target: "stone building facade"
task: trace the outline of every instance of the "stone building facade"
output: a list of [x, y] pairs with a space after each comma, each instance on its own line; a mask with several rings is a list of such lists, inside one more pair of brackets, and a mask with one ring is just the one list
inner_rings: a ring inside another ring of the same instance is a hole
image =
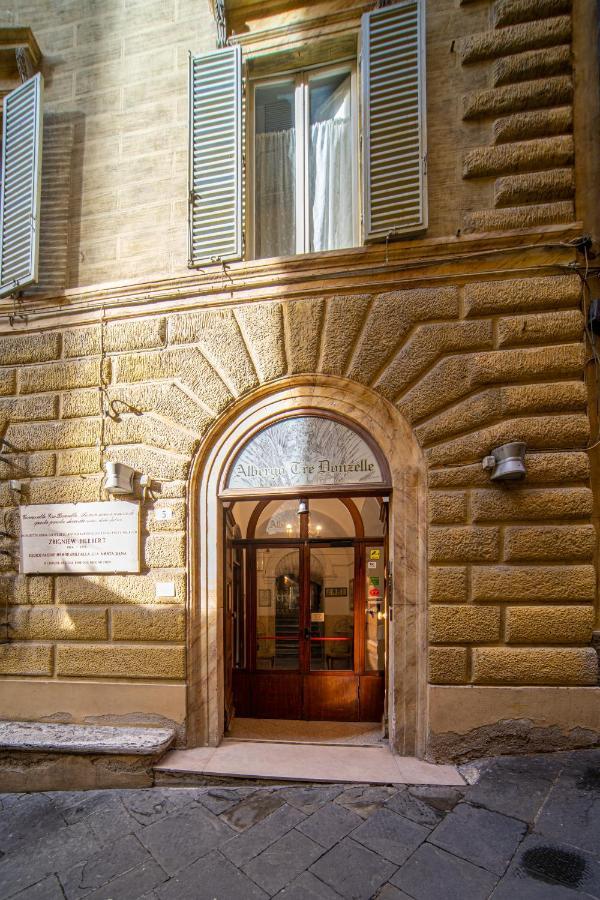
[[[427, 182], [429, 221], [420, 233], [340, 250], [188, 268], [188, 54], [214, 50], [219, 35], [213, 9], [203, 0], [105, 0], [39, 0], [4, 0], [0, 53], [14, 55], [15, 34], [45, 78], [39, 284], [0, 301], [1, 538], [1, 599], [7, 606], [6, 642], [0, 644], [0, 718], [118, 724], [175, 724], [183, 747], [219, 743], [224, 731], [223, 544], [219, 477], [251, 427], [303, 409], [338, 414], [370, 434], [390, 467], [387, 725], [395, 752], [443, 761], [496, 752], [595, 745], [599, 739], [595, 520], [596, 356], [584, 326], [594, 291], [593, 243], [598, 237], [597, 70], [594, 3], [584, 0], [428, 0], [426, 14]], [[125, 462], [136, 470], [142, 520], [142, 564], [140, 574], [19, 574], [19, 505], [103, 501], [105, 461]], [[224, 3], [227, 35], [251, 59], [264, 60], [274, 50], [292, 53], [318, 39], [338, 45], [376, 5], [368, 0], [268, 3], [234, 0]], [[512, 440], [527, 443], [527, 478], [516, 484], [494, 484], [480, 463], [492, 449]], [[156, 584], [173, 583], [173, 596], [159, 596]]]

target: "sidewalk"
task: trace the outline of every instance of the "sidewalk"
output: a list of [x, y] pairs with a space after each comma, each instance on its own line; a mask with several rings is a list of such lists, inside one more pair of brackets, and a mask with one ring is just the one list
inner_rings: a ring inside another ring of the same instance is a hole
[[337, 785], [262, 787], [184, 787], [0, 796], [0, 897], [24, 900], [132, 900], [251, 900], [275, 896], [292, 900], [375, 898], [389, 900], [564, 900], [600, 896], [600, 750], [522, 758], [504, 757], [462, 767], [470, 786], [393, 786]]

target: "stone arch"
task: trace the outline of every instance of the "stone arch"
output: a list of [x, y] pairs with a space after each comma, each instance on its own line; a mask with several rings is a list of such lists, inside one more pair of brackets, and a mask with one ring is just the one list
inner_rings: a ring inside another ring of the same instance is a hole
[[223, 545], [221, 529], [221, 504], [217, 497], [218, 485], [227, 466], [248, 435], [258, 425], [265, 426], [281, 416], [301, 409], [334, 412], [368, 431], [386, 458], [390, 469], [392, 488], [390, 508], [390, 549], [393, 583], [393, 614], [388, 665], [388, 712], [391, 742], [398, 753], [423, 756], [425, 748], [426, 664], [426, 573], [425, 464], [416, 439], [406, 420], [392, 405], [358, 383], [332, 376], [313, 375], [289, 377], [254, 391], [228, 408], [205, 438], [193, 462], [189, 487], [188, 540], [189, 566], [188, 673], [188, 745], [217, 745], [223, 735], [222, 583]]

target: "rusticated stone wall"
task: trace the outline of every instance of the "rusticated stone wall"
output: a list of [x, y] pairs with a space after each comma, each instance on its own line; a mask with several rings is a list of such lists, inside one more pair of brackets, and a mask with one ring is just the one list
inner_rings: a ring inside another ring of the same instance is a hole
[[[325, 373], [358, 381], [393, 403], [410, 422], [428, 463], [430, 681], [436, 684], [521, 685], [594, 685], [597, 678], [597, 656], [590, 643], [594, 619], [595, 577], [591, 495], [586, 447], [589, 440], [579, 279], [575, 274], [489, 280], [381, 292], [252, 303], [1, 337], [0, 414], [8, 449], [0, 473], [4, 479], [23, 477], [23, 503], [88, 501], [102, 498], [101, 458], [123, 461], [148, 474], [154, 483], [143, 507], [143, 573], [139, 576], [17, 576], [18, 496], [4, 480], [0, 486], [0, 502], [8, 537], [3, 537], [1, 592], [9, 596], [10, 643], [0, 647], [0, 671], [8, 675], [59, 678], [184, 680], [185, 674], [186, 542], [186, 485], [192, 457], [211, 424], [242, 395], [295, 374]], [[509, 440], [527, 441], [528, 481], [508, 487], [492, 485], [480, 462], [493, 446]], [[175, 581], [175, 599], [157, 600], [155, 581]], [[169, 505], [173, 518], [157, 520], [156, 512]]]

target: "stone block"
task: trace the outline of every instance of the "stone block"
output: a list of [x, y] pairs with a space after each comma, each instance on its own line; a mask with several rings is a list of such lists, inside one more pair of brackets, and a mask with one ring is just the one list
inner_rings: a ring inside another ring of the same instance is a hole
[[595, 621], [593, 605], [587, 606], [539, 606], [509, 607], [506, 612], [506, 643], [527, 644], [553, 644], [590, 643]]
[[45, 478], [32, 480], [26, 489], [28, 502], [33, 503], [61, 503], [90, 502], [102, 499], [102, 489], [103, 475], [94, 476], [90, 476]]
[[500, 608], [489, 606], [478, 607], [470, 605], [445, 605], [429, 607], [429, 638], [432, 643], [464, 643], [498, 641], [500, 637]]
[[323, 328], [323, 347], [321, 358], [320, 372], [326, 374], [342, 376], [346, 369], [351, 351], [359, 336], [360, 330], [367, 315], [371, 298], [367, 295], [353, 295], [349, 296], [336, 296], [328, 299], [326, 305], [325, 320]]
[[21, 605], [26, 604], [51, 604], [53, 600], [53, 579], [48, 577], [26, 575], [0, 576], [0, 598], [8, 598], [9, 603]]
[[148, 447], [138, 447], [131, 445], [115, 448], [107, 448], [106, 457], [109, 461], [117, 461], [129, 465], [138, 471], [146, 474], [154, 481], [161, 482], [180, 481], [187, 478], [190, 462], [189, 458], [156, 448]]
[[583, 317], [579, 310], [566, 310], [562, 311], [523, 315], [501, 318], [498, 323], [498, 340], [499, 346], [515, 346], [542, 343], [549, 343], [553, 340], [561, 340], [570, 341], [581, 340], [584, 326]]
[[592, 512], [592, 493], [587, 487], [570, 487], [566, 488], [520, 488], [509, 492], [501, 489], [477, 490], [472, 493], [472, 512], [474, 521], [531, 521], [549, 519], [588, 519]]
[[595, 684], [597, 680], [598, 660], [596, 652], [590, 648], [496, 648], [488, 647], [473, 649], [473, 682], [480, 684], [541, 684], [548, 685]]
[[283, 309], [287, 324], [289, 368], [290, 374], [313, 372], [317, 371], [323, 326], [325, 303], [323, 299], [314, 299], [310, 298], [287, 303]]
[[557, 167], [569, 167], [574, 161], [574, 145], [572, 135], [558, 135], [551, 137], [534, 139], [520, 142], [499, 144], [489, 147], [480, 147], [466, 152], [463, 159], [463, 178], [493, 177], [505, 174], [517, 174], [535, 170], [545, 170]]
[[[145, 525], [146, 529], [152, 532], [173, 531], [184, 531], [186, 526], [186, 506], [184, 502], [178, 501], [165, 501], [161, 500], [153, 503], [151, 507], [144, 510], [145, 514]], [[170, 514], [170, 518], [163, 518], [160, 511], [168, 510], [167, 516]]]
[[470, 63], [512, 55], [520, 52], [570, 43], [571, 33], [571, 16], [565, 15], [538, 21], [532, 21], [472, 35], [461, 41], [459, 51], [463, 64]]
[[[57, 602], [65, 604], [135, 605], [184, 604], [186, 595], [186, 577], [184, 572], [165, 571], [140, 574], [118, 575], [58, 576], [56, 580], [56, 592]], [[156, 582], [174, 582], [176, 596], [167, 598], [156, 597]]]
[[494, 203], [496, 207], [512, 206], [523, 203], [550, 203], [557, 200], [569, 199], [574, 196], [575, 187], [574, 172], [572, 168], [560, 169], [507, 176], [497, 179], [494, 186]]
[[102, 348], [101, 325], [91, 325], [67, 330], [63, 334], [63, 354], [66, 358], [96, 356], [100, 355]]
[[69, 392], [65, 392], [62, 396], [62, 418], [66, 419], [100, 415], [102, 407], [102, 396], [99, 388]]
[[539, 602], [591, 602], [595, 595], [595, 568], [590, 565], [580, 565], [526, 566], [509, 565], [501, 566], [473, 567], [471, 572], [473, 600], [478, 601]]
[[571, 12], [572, 0], [496, 0], [494, 7], [494, 22], [496, 27], [518, 24], [566, 14]]
[[[118, 421], [126, 414], [132, 412], [137, 415], [145, 412], [149, 412], [168, 420], [188, 431], [195, 431], [199, 434], [204, 434], [214, 420], [214, 415], [200, 403], [191, 397], [175, 381], [156, 384], [142, 384], [111, 386], [107, 390], [108, 405], [113, 418]], [[175, 450], [170, 445], [168, 450]]]
[[571, 71], [571, 49], [569, 45], [556, 47], [518, 54], [496, 60], [493, 66], [492, 78], [494, 86], [500, 86], [548, 76], [560, 75]]
[[430, 566], [428, 572], [428, 598], [430, 603], [439, 603], [443, 602], [454, 603], [462, 603], [467, 599], [468, 585], [466, 566]]
[[536, 205], [516, 206], [498, 210], [484, 210], [468, 213], [463, 218], [463, 233], [471, 233], [531, 228], [542, 225], [565, 223], [571, 222], [575, 220], [574, 204], [570, 201], [560, 201], [560, 202]]
[[99, 473], [101, 470], [100, 449], [96, 447], [92, 448], [81, 448], [70, 450], [64, 450], [59, 453], [57, 457], [57, 466], [56, 470], [58, 475], [76, 475], [94, 473]]
[[103, 646], [91, 645], [58, 645], [56, 649], [56, 671], [59, 676], [128, 678], [137, 679], [143, 678], [180, 680], [185, 678], [185, 649], [181, 647], [132, 647], [124, 645], [115, 645]]
[[19, 370], [19, 388], [22, 393], [34, 393], [50, 391], [57, 391], [96, 386], [100, 383], [100, 361], [95, 359], [73, 361], [62, 361], [52, 364], [31, 366]]
[[120, 414], [115, 418], [110, 418], [105, 422], [104, 437], [107, 444], [114, 445], [139, 444], [174, 452], [188, 457], [192, 455], [198, 443], [198, 437], [184, 431], [173, 423], [165, 423], [151, 414]]
[[439, 524], [461, 522], [465, 521], [467, 516], [467, 495], [463, 492], [445, 492], [435, 491], [429, 493], [429, 521], [433, 524]]
[[571, 105], [550, 109], [534, 110], [521, 113], [517, 113], [495, 120], [493, 127], [494, 144], [501, 144], [515, 141], [518, 142], [533, 138], [548, 137], [555, 135], [563, 135], [571, 133], [573, 125], [573, 113]]
[[252, 359], [261, 383], [269, 381], [287, 374], [287, 367], [282, 306], [280, 303], [252, 303], [236, 308], [235, 315], [249, 353]]
[[500, 529], [492, 527], [432, 527], [429, 532], [429, 562], [453, 562], [497, 561], [499, 557]]
[[154, 348], [165, 347], [167, 326], [165, 317], [153, 317], [152, 318], [134, 319], [123, 321], [111, 321], [105, 326], [104, 345], [105, 351], [110, 353], [128, 351], [136, 351]]
[[0, 339], [2, 365], [17, 365], [40, 362], [56, 359], [60, 356], [60, 334], [51, 332], [10, 335], [3, 335]]
[[136, 606], [135, 608], [115, 609], [112, 613], [112, 640], [137, 641], [163, 641], [176, 642], [185, 640], [185, 614], [182, 608]]
[[50, 423], [26, 422], [28, 423], [11, 424], [7, 430], [6, 437], [12, 445], [22, 451], [37, 450], [52, 450], [75, 447], [83, 447], [96, 445], [100, 437], [101, 424], [99, 420], [87, 419]]
[[429, 649], [428, 655], [429, 673], [429, 683], [434, 684], [466, 684], [468, 680], [467, 668], [468, 664], [468, 649], [461, 647], [435, 647]]
[[532, 526], [508, 527], [505, 532], [504, 554], [506, 561], [533, 561], [554, 560], [563, 562], [573, 560], [593, 560], [597, 539], [594, 525], [578, 525], [572, 524], [567, 526]]
[[209, 310], [193, 314], [189, 313], [172, 317], [169, 321], [169, 344], [196, 343], [226, 383], [230, 384], [236, 394], [241, 394], [257, 386], [258, 378], [233, 311], [229, 310]]
[[22, 421], [26, 422], [55, 419], [58, 414], [58, 397], [51, 395], [40, 395], [31, 397], [18, 397], [8, 400], [0, 400], [0, 417], [5, 417], [11, 422]]
[[0, 371], [0, 395], [5, 396], [11, 395], [16, 393], [16, 371], [13, 369], [8, 369], [2, 368]]
[[[589, 461], [585, 452], [568, 452], [538, 453], [531, 451], [526, 454], [528, 484], [537, 484], [561, 482], [587, 482], [589, 478]], [[480, 462], [469, 465], [461, 465], [454, 468], [429, 469], [429, 485], [431, 489], [448, 488], [483, 487], [489, 486], [489, 475], [482, 468]]]
[[104, 640], [108, 637], [107, 628], [106, 613], [104, 609], [87, 609], [81, 610], [58, 606], [35, 606], [33, 607], [17, 607], [10, 613], [10, 636], [18, 640], [58, 641]]
[[151, 533], [145, 542], [144, 557], [147, 565], [153, 568], [181, 567], [185, 565], [186, 547], [184, 534]]
[[0, 674], [7, 675], [51, 675], [53, 664], [53, 647], [45, 645], [9, 643], [0, 645]]
[[489, 314], [527, 312], [540, 309], [577, 308], [581, 297], [581, 280], [575, 275], [567, 276], [549, 276], [479, 282], [465, 285], [464, 292], [465, 311], [467, 315], [479, 316]]

